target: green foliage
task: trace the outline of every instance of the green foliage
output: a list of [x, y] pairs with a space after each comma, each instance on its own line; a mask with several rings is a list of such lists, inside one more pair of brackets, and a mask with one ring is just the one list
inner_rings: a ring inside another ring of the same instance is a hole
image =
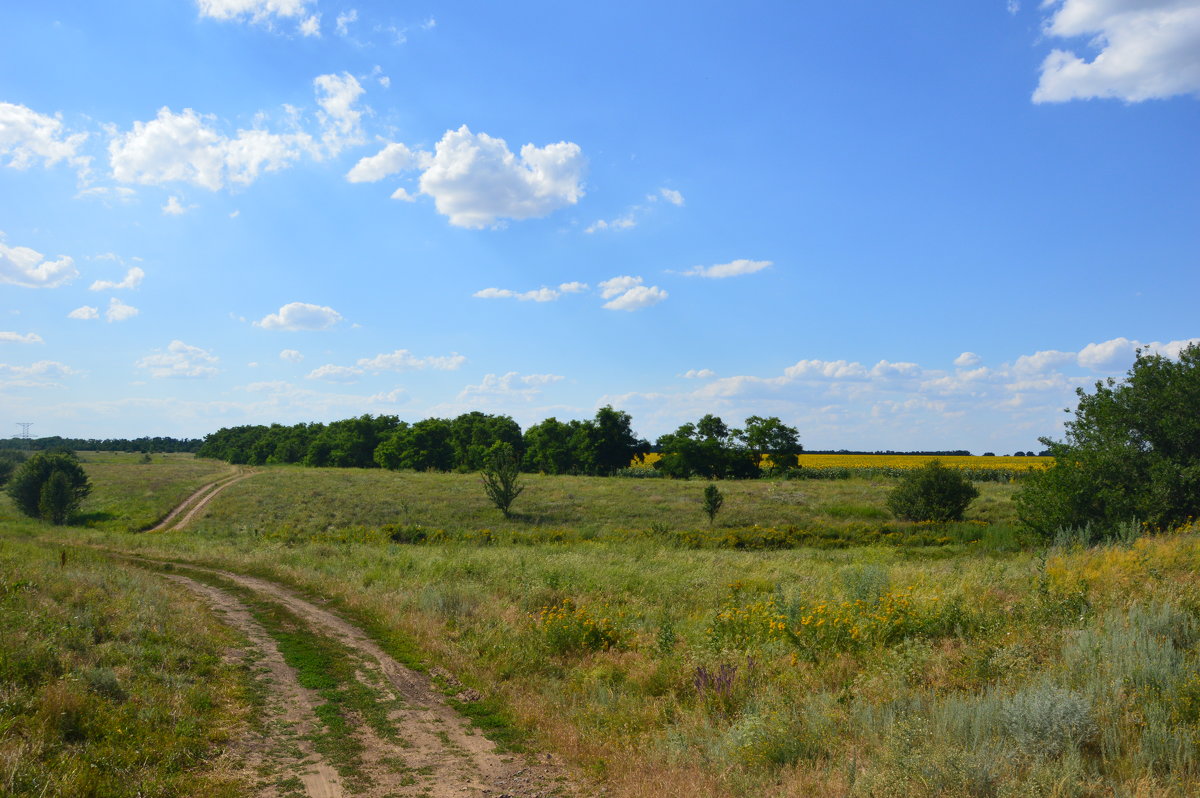
[[525, 488], [519, 484], [520, 470], [520, 460], [510, 443], [498, 442], [488, 450], [481, 476], [485, 491], [488, 497], [503, 514], [505, 518], [511, 517], [510, 506]]
[[524, 448], [524, 443], [519, 425], [508, 415], [489, 415], [475, 410], [457, 417], [450, 422], [450, 440], [456, 470], [464, 472], [475, 472], [484, 468], [491, 449], [499, 443], [506, 443], [511, 449], [519, 464]]
[[55, 469], [51, 472], [49, 477], [43, 485], [40, 493], [38, 506], [39, 516], [55, 525], [62, 525], [78, 508], [80, 500], [73, 490], [70, 480], [62, 470]]
[[933, 460], [920, 468], [911, 470], [887, 498], [887, 505], [897, 517], [908, 520], [944, 522], [961, 520], [969, 503], [979, 495], [979, 491], [955, 469], [946, 467], [938, 460]]
[[715, 484], [710, 484], [705, 487], [703, 498], [703, 508], [709, 519], [710, 526], [714, 522], [716, 514], [720, 511], [725, 499]]
[[75, 455], [67, 452], [37, 453], [17, 468], [7, 485], [7, 491], [20, 511], [28, 516], [51, 521], [56, 524], [64, 523], [78, 508], [79, 504], [91, 491], [91, 486], [86, 474]]
[[1047, 536], [1062, 527], [1082, 527], [1089, 523], [1108, 530], [1135, 518], [1156, 527], [1171, 527], [1200, 514], [1200, 344], [1192, 344], [1181, 352], [1177, 360], [1140, 351], [1124, 382], [1110, 380], [1096, 383], [1094, 394], [1078, 390], [1079, 402], [1062, 442], [1041, 439], [1056, 459], [1053, 466], [1030, 477], [1016, 497], [1020, 517], [1029, 527]]
[[622, 641], [622, 634], [615, 621], [608, 613], [606, 607], [592, 608], [577, 605], [571, 599], [565, 599], [555, 605], [543, 607], [536, 617], [536, 622], [550, 651], [555, 654], [599, 651], [619, 646]]
[[5, 485], [11, 477], [14, 471], [26, 460], [26, 456], [23, 452], [15, 450], [0, 450], [0, 486]]
[[409, 426], [405, 424], [398, 428], [376, 448], [374, 455], [375, 463], [390, 470], [409, 469], [420, 471], [450, 471], [454, 463], [454, 450], [451, 441], [451, 423], [443, 419], [426, 419]]
[[679, 427], [675, 432], [659, 437], [656, 444], [663, 456], [654, 463], [654, 468], [664, 474], [678, 478], [699, 476], [710, 479], [721, 478], [746, 478], [758, 476], [759, 469], [757, 457], [741, 442], [741, 431], [729, 429], [720, 418], [710, 414], [703, 417], [695, 424], [687, 423]]
[[797, 429], [786, 425], [777, 417], [763, 418], [755, 415], [746, 419], [742, 436], [745, 445], [750, 452], [752, 461], [756, 463], [761, 462], [764, 455], [770, 458], [771, 468], [777, 471], [785, 471], [797, 467], [797, 455], [803, 451]]

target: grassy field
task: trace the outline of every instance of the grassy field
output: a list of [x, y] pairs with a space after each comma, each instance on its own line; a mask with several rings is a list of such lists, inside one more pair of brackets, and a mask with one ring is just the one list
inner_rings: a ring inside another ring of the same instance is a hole
[[[840, 547], [738, 548], [688, 539], [708, 529], [698, 503], [704, 482], [531, 476], [509, 522], [486, 503], [476, 476], [273, 468], [229, 488], [205, 517], [183, 533], [121, 534], [116, 518], [96, 529], [42, 530], [41, 537], [111, 546], [264, 575], [330, 601], [394, 648], [445, 669], [486, 696], [489, 720], [533, 746], [556, 750], [615, 796], [1017, 796], [1190, 796], [1200, 792], [1200, 532], [1196, 527], [1093, 549], [1034, 545], [1015, 531], [1010, 484], [984, 483], [964, 525], [942, 528], [896, 523], [882, 504], [893, 480], [720, 483], [727, 501], [713, 534], [786, 527], [841, 535]], [[417, 546], [394, 542], [390, 530], [444, 530]], [[872, 545], [850, 545], [857, 534], [890, 529]], [[98, 494], [115, 489], [90, 463]], [[3, 505], [0, 522], [7, 527], [13, 510]]]
[[214, 758], [244, 714], [245, 682], [221, 656], [235, 641], [204, 609], [138, 569], [123, 568], [87, 550], [53, 548], [30, 541], [42, 532], [38, 526], [5, 518], [0, 560], [0, 759], [0, 794], [11, 796], [240, 796], [238, 785], [223, 774], [223, 761]]
[[80, 457], [95, 488], [86, 504], [82, 521], [89, 526], [117, 531], [138, 531], [151, 527], [172, 508], [201, 486], [222, 473], [231, 472], [232, 468], [216, 461], [196, 459], [190, 454], [154, 454], [147, 463], [141, 453], [82, 452]]

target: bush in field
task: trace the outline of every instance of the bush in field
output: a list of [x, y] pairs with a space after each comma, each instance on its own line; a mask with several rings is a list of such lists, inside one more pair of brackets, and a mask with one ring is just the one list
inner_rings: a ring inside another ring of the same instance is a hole
[[50, 521], [56, 524], [64, 524], [78, 508], [80, 503], [90, 492], [91, 486], [85, 473], [76, 456], [69, 452], [50, 452], [36, 454], [16, 469], [7, 486], [7, 491], [20, 511], [28, 516]]
[[945, 522], [961, 520], [969, 503], [979, 495], [979, 491], [955, 469], [946, 467], [938, 460], [934, 460], [921, 467], [913, 470], [903, 478], [899, 486], [892, 491], [887, 500], [888, 507], [897, 517], [908, 520]]
[[1042, 534], [1053, 535], [1058, 528], [1092, 525], [1109, 530], [1133, 518], [1162, 528], [1177, 525], [1200, 514], [1200, 344], [1192, 344], [1181, 351], [1177, 359], [1140, 351], [1124, 382], [1097, 382], [1092, 395], [1078, 389], [1079, 400], [1074, 419], [1066, 424], [1066, 440], [1060, 443], [1042, 437], [1056, 461], [1050, 468], [1031, 475], [1015, 498], [1022, 522]]
[[723, 496], [715, 484], [710, 484], [704, 489], [703, 500], [703, 508], [709, 519], [710, 525], [713, 524], [716, 515], [722, 507], [724, 500]]
[[486, 494], [506, 518], [512, 517], [510, 511], [511, 505], [525, 487], [518, 484], [520, 473], [520, 459], [510, 444], [506, 442], [501, 442], [494, 445], [488, 450], [481, 476]]

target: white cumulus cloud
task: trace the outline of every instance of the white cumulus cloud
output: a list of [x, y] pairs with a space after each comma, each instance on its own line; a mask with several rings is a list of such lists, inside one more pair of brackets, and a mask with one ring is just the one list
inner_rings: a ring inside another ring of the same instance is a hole
[[683, 272], [684, 275], [718, 279], [755, 273], [773, 265], [772, 261], [756, 261], [745, 259], [739, 259], [728, 263], [705, 266], [696, 266]]
[[[250, 22], [273, 27], [277, 20], [304, 17], [308, 12], [309, 0], [197, 0], [197, 5], [201, 16], [224, 21]], [[300, 22], [299, 29], [302, 34], [307, 35], [306, 26], [310, 26], [312, 17], [308, 16]]]
[[98, 319], [100, 315], [97, 307], [84, 305], [71, 311], [67, 314], [68, 318], [80, 320], [93, 320]]
[[969, 368], [978, 365], [981, 361], [980, 356], [972, 352], [963, 352], [953, 361], [955, 366], [961, 368]]
[[104, 280], [97, 280], [92, 283], [88, 290], [95, 291], [128, 290], [137, 288], [143, 281], [145, 274], [144, 269], [134, 266], [128, 269], [125, 276], [120, 282], [116, 282]]
[[113, 177], [123, 183], [162, 184], [176, 182], [188, 183], [216, 191], [229, 182], [250, 184], [263, 172], [276, 171], [289, 165], [311, 148], [311, 137], [303, 133], [280, 135], [257, 129], [239, 130], [234, 138], [226, 137], [209, 124], [213, 120], [187, 108], [179, 115], [164, 106], [150, 122], [136, 121], [129, 132], [115, 136], [108, 146]]
[[417, 168], [430, 159], [428, 153], [411, 151], [404, 143], [389, 142], [375, 155], [362, 158], [346, 175], [347, 180], [352, 183], [375, 182], [397, 173]]
[[466, 360], [465, 356], [454, 353], [448, 356], [415, 357], [408, 349], [398, 349], [391, 353], [383, 353], [371, 358], [365, 358], [357, 360], [357, 365], [362, 368], [377, 372], [382, 371], [399, 371], [411, 369], [457, 370]]
[[90, 159], [77, 153], [87, 137], [86, 133], [67, 134], [60, 119], [38, 113], [23, 105], [0, 102], [0, 156], [6, 156], [8, 167], [23, 169], [39, 161], [48, 167], [64, 160], [74, 165], [81, 170], [86, 170]]
[[666, 291], [656, 286], [644, 286], [642, 277], [625, 275], [608, 279], [599, 283], [602, 298], [610, 300], [603, 305], [605, 309], [632, 311], [653, 305], [666, 299], [669, 295]]
[[6, 364], [0, 364], [0, 384], [25, 387], [49, 387], [57, 385], [52, 380], [79, 373], [61, 362], [44, 360], [33, 363], [28, 366], [17, 366]]
[[140, 311], [136, 308], [124, 303], [115, 297], [110, 299], [110, 304], [106, 311], [105, 315], [107, 322], [118, 322], [127, 320], [136, 316]]
[[662, 198], [674, 205], [679, 206], [683, 206], [685, 202], [683, 195], [679, 191], [667, 188], [660, 188], [659, 193]]
[[265, 329], [274, 329], [294, 331], [305, 330], [324, 330], [341, 321], [343, 317], [331, 307], [299, 302], [292, 302], [281, 307], [277, 313], [269, 314], [254, 324]]
[[322, 140], [330, 154], [335, 154], [345, 147], [362, 143], [361, 119], [364, 111], [356, 107], [357, 101], [365, 92], [358, 80], [347, 72], [339, 74], [324, 74], [314, 79], [318, 104], [322, 110], [318, 115], [324, 129]]
[[168, 199], [167, 203], [162, 206], [161, 210], [164, 215], [172, 215], [177, 216], [185, 214], [187, 211], [196, 207], [195, 205], [190, 205], [186, 206], [182, 204], [177, 196], [171, 195]]
[[219, 372], [215, 365], [219, 358], [202, 348], [186, 344], [180, 340], [173, 340], [165, 351], [159, 350], [137, 361], [135, 366], [149, 371], [151, 376], [157, 378], [193, 378], [210, 377]]
[[504, 140], [484, 133], [474, 134], [465, 124], [457, 130], [448, 130], [436, 146], [434, 155], [420, 178], [420, 190], [433, 198], [438, 211], [449, 218], [452, 225], [469, 228], [490, 227], [507, 218], [516, 220], [542, 217], [560, 208], [575, 204], [584, 193], [582, 180], [586, 162], [578, 145], [564, 141], [538, 148], [531, 143], [521, 147], [519, 156], [512, 154]]
[[599, 283], [602, 298], [607, 299], [614, 297], [644, 283], [643, 278], [639, 276], [618, 276]]
[[514, 371], [502, 375], [486, 374], [479, 385], [467, 385], [457, 397], [460, 402], [472, 398], [485, 397], [493, 399], [508, 398], [530, 401], [540, 394], [542, 387], [563, 380], [563, 376], [551, 374], [540, 374], [522, 375]]
[[690, 369], [681, 375], [682, 376], [687, 379], [710, 379], [716, 376], [715, 372], [709, 369]]
[[1033, 95], [1033, 102], [1062, 102], [1075, 99], [1113, 98], [1134, 102], [1183, 94], [1200, 94], [1200, 0], [1046, 0], [1041, 5], [1052, 10], [1044, 26], [1046, 35], [1066, 39], [1087, 37], [1086, 48], [1098, 51], [1088, 59], [1073, 50], [1055, 49], [1043, 61], [1038, 85]]
[[509, 289], [491, 288], [486, 288], [474, 293], [473, 296], [479, 298], [512, 298], [521, 301], [548, 302], [559, 299], [563, 294], [579, 293], [588, 289], [587, 284], [579, 282], [568, 282], [560, 285], [556, 288], [543, 287], [523, 292], [517, 292]]
[[336, 382], [354, 382], [365, 373], [363, 369], [349, 366], [342, 366], [331, 364], [327, 364], [315, 369], [307, 375], [307, 379], [317, 379]]
[[0, 282], [8, 283], [24, 287], [39, 288], [53, 288], [64, 284], [75, 278], [79, 273], [72, 258], [68, 256], [61, 256], [56, 260], [46, 260], [42, 254], [28, 247], [9, 247], [0, 241]]
[[304, 355], [297, 350], [291, 349], [284, 349], [279, 354], [280, 359], [286, 362], [298, 363], [304, 359]]
[[594, 222], [586, 228], [584, 232], [588, 234], [592, 234], [600, 231], [611, 230], [619, 230], [630, 229], [637, 226], [636, 211], [630, 211], [624, 215], [608, 220], [601, 219]]
[[23, 344], [44, 343], [43, 339], [36, 333], [28, 333], [24, 334], [8, 331], [0, 331], [0, 343], [16, 343]]
[[631, 311], [651, 306], [664, 300], [669, 296], [666, 291], [656, 286], [637, 286], [604, 304], [605, 309]]

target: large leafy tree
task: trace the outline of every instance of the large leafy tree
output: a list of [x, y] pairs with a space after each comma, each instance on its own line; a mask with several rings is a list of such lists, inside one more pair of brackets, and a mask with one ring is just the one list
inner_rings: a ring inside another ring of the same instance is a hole
[[594, 419], [593, 444], [594, 472], [603, 475], [609, 475], [619, 469], [628, 467], [635, 457], [641, 458], [650, 450], [647, 442], [636, 437], [632, 430], [632, 418], [627, 412], [615, 410], [607, 405], [598, 410]]
[[1073, 421], [1067, 422], [1065, 441], [1042, 440], [1056, 460], [1050, 468], [1029, 478], [1015, 498], [1022, 521], [1046, 535], [1060, 528], [1087, 525], [1109, 530], [1119, 523], [1138, 520], [1166, 528], [1200, 514], [1200, 344], [1190, 344], [1175, 359], [1138, 350], [1136, 361], [1123, 381], [1097, 382], [1093, 394], [1078, 389], [1079, 401]]
[[757, 460], [748, 448], [741, 444], [741, 431], [730, 428], [718, 417], [708, 413], [695, 424], [686, 423], [672, 433], [658, 437], [656, 443], [662, 453], [661, 458], [653, 464], [655, 468], [670, 476], [684, 478], [696, 475], [708, 478], [741, 478], [757, 476], [759, 472]]
[[56, 451], [35, 454], [17, 468], [8, 483], [7, 490], [19, 510], [30, 517], [48, 520], [56, 524], [65, 523], [78, 508], [83, 499], [90, 493], [91, 485], [76, 456], [70, 452]]
[[754, 461], [760, 463], [764, 454], [771, 458], [772, 466], [776, 468], [788, 468], [797, 466], [797, 456], [803, 449], [800, 443], [798, 429], [786, 425], [777, 417], [764, 418], [754, 415], [745, 420], [742, 438]]

